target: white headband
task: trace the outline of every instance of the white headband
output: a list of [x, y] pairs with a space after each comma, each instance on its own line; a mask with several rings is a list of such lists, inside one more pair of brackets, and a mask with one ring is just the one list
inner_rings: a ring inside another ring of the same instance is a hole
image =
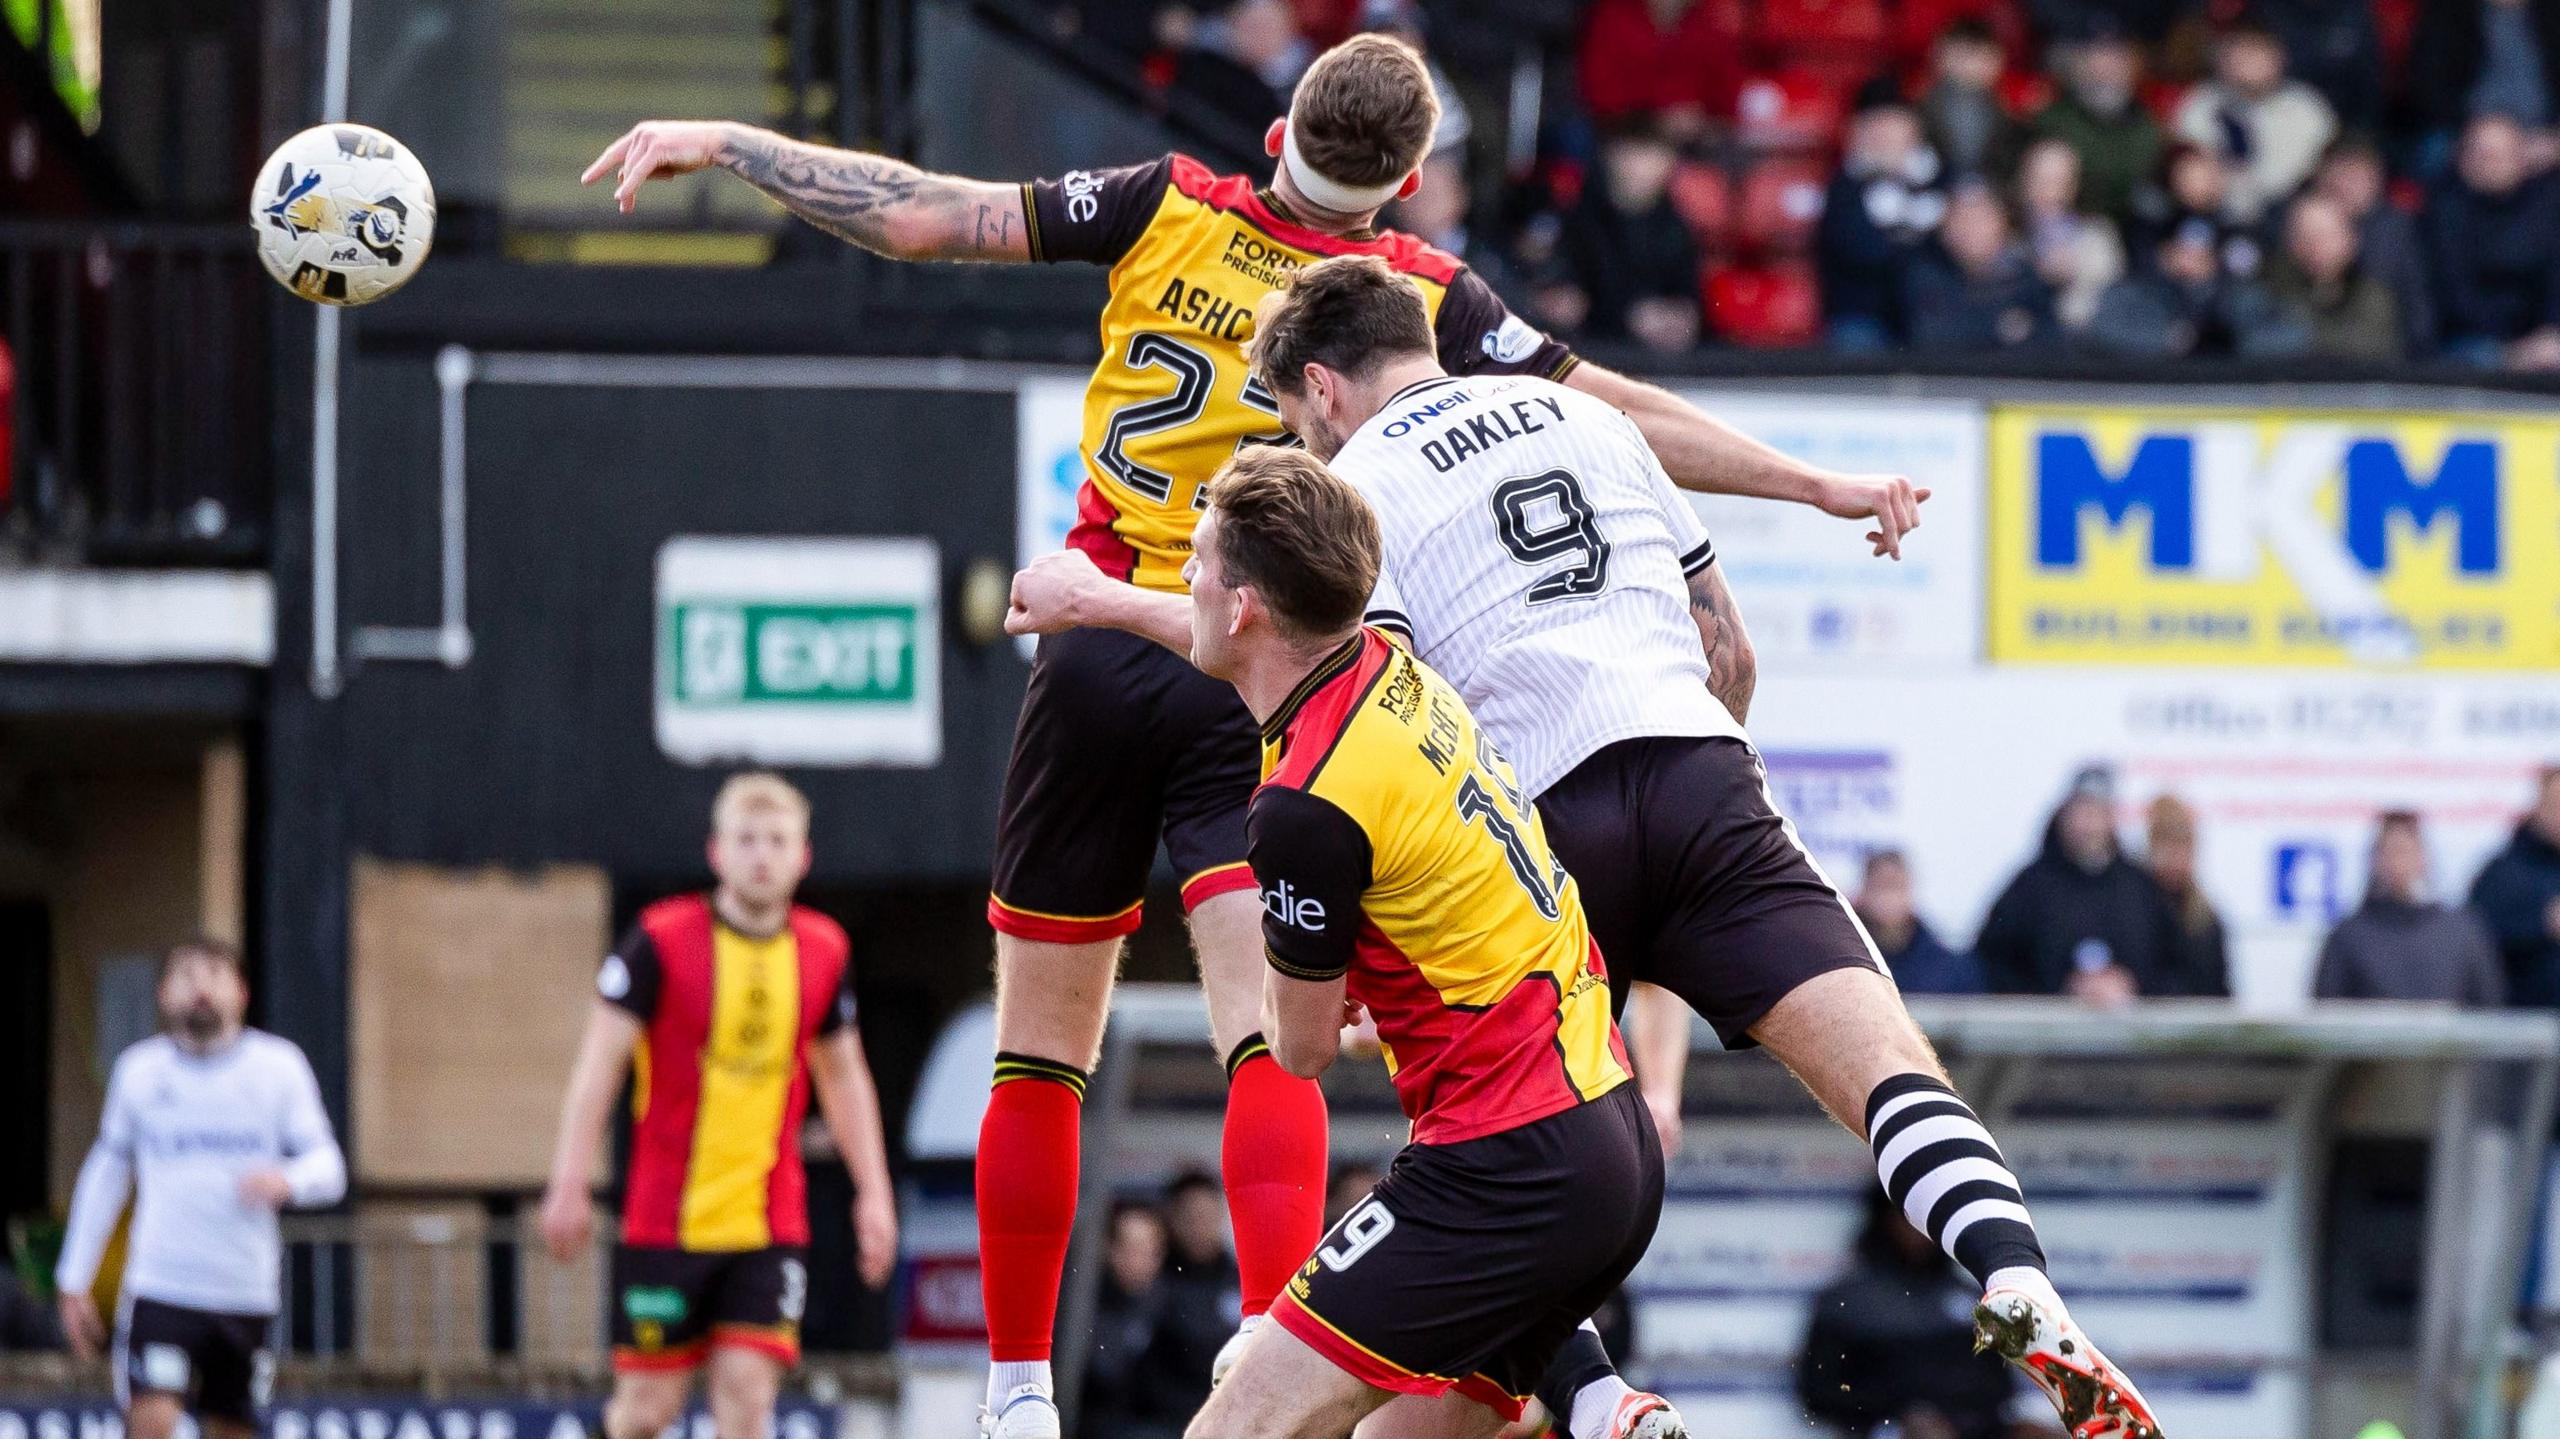
[[1307, 200], [1330, 211], [1345, 214], [1360, 214], [1374, 209], [1397, 197], [1404, 184], [1402, 177], [1375, 185], [1359, 186], [1341, 183], [1322, 174], [1305, 157], [1296, 138], [1293, 125], [1284, 128], [1283, 163], [1294, 185]]

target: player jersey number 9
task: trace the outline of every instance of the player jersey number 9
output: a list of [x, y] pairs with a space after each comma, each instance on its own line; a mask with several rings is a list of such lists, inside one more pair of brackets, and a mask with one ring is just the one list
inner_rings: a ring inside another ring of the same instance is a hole
[[[1170, 502], [1175, 478], [1136, 462], [1127, 452], [1129, 441], [1192, 424], [1207, 410], [1218, 375], [1214, 361], [1200, 350], [1160, 332], [1141, 331], [1131, 335], [1123, 362], [1132, 370], [1162, 369], [1174, 376], [1175, 388], [1164, 396], [1123, 406], [1112, 414], [1094, 460], [1106, 473], [1134, 492], [1159, 502]], [[1248, 370], [1239, 397], [1244, 405], [1278, 419], [1277, 399]], [[1286, 443], [1290, 438], [1284, 430], [1242, 436], [1237, 445]], [[1191, 501], [1194, 509], [1206, 508], [1206, 476]]]

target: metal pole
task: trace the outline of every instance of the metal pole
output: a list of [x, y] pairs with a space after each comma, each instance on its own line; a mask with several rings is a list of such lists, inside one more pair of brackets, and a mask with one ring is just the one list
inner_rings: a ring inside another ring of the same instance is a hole
[[[316, 316], [313, 403], [313, 631], [310, 687], [316, 699], [333, 700], [343, 689], [338, 650], [338, 422], [342, 315], [337, 306], [321, 305]], [[325, 25], [322, 121], [345, 119], [348, 100], [352, 0], [328, 0]]]
[[2462, 1392], [2459, 1380], [2462, 1316], [2467, 1307], [2461, 1294], [2468, 1215], [2466, 1200], [2473, 1169], [2470, 1142], [2477, 1114], [2475, 1072], [2467, 1061], [2446, 1061], [2435, 1066], [2441, 1080], [2429, 1153], [2424, 1252], [2419, 1306], [2418, 1361], [2411, 1439], [2449, 1439], [2455, 1434]]

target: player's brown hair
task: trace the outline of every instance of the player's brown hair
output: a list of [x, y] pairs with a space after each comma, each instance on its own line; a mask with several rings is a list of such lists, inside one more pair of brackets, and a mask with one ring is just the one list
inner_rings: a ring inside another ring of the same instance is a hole
[[1375, 256], [1337, 256], [1297, 270], [1286, 286], [1260, 301], [1247, 359], [1264, 386], [1295, 396], [1303, 390], [1304, 367], [1311, 362], [1356, 377], [1388, 357], [1434, 353], [1436, 348], [1426, 303], [1418, 287]]
[[805, 795], [781, 776], [773, 772], [757, 770], [736, 773], [725, 781], [716, 795], [712, 811], [714, 831], [731, 815], [769, 809], [777, 810], [793, 816], [806, 831], [812, 810]]
[[1240, 452], [1211, 479], [1208, 501], [1217, 514], [1216, 550], [1230, 586], [1253, 586], [1284, 627], [1305, 639], [1332, 639], [1358, 626], [1378, 578], [1381, 546], [1376, 518], [1365, 499], [1313, 455], [1295, 448], [1256, 445]]
[[1324, 177], [1346, 185], [1369, 186], [1398, 181], [1418, 168], [1427, 154], [1441, 117], [1441, 107], [1422, 57], [1410, 44], [1383, 34], [1357, 34], [1321, 54], [1296, 85], [1288, 121], [1303, 158]]

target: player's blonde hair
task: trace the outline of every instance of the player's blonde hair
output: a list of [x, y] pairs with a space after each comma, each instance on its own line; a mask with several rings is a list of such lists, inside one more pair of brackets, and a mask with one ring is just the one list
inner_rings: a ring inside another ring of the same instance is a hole
[[805, 835], [811, 815], [810, 803], [801, 791], [777, 773], [758, 770], [740, 772], [728, 778], [717, 793], [712, 810], [712, 820], [715, 833], [734, 820], [759, 811], [776, 811], [792, 816]]
[[1417, 169], [1428, 154], [1442, 109], [1423, 58], [1410, 44], [1384, 34], [1355, 35], [1321, 54], [1296, 85], [1288, 122], [1301, 156], [1324, 177], [1351, 187], [1396, 183]]

